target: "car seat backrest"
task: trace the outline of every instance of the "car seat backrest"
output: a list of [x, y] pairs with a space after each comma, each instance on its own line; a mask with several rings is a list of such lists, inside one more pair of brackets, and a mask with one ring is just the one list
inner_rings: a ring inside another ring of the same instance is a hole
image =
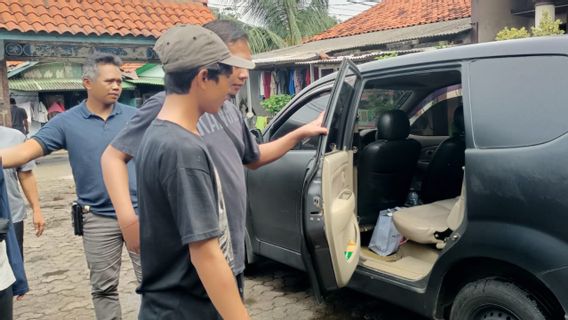
[[463, 107], [458, 107], [454, 113], [454, 127], [456, 130], [452, 136], [441, 143], [436, 150], [427, 168], [422, 181], [421, 190], [421, 198], [424, 203], [429, 203], [458, 196], [460, 192], [460, 188], [463, 177], [463, 173], [462, 168], [465, 163], [465, 141], [463, 115]]
[[420, 151], [420, 144], [415, 140], [407, 139], [409, 132], [409, 121], [405, 112], [398, 110], [384, 112], [378, 119], [377, 135], [380, 139], [367, 145], [360, 153], [358, 163], [358, 212], [361, 224], [375, 224], [380, 210], [400, 206], [405, 202]]
[[404, 140], [408, 137], [410, 130], [410, 125], [407, 114], [400, 110], [390, 110], [382, 113], [379, 117], [376, 124], [377, 129], [376, 134], [376, 140], [381, 140], [381, 139], [393, 141], [394, 140]]
[[466, 195], [465, 182], [465, 177], [462, 183], [461, 193], [456, 203], [452, 208], [448, 217], [446, 221], [447, 225], [450, 230], [455, 231], [462, 223], [464, 218], [465, 212], [465, 199]]

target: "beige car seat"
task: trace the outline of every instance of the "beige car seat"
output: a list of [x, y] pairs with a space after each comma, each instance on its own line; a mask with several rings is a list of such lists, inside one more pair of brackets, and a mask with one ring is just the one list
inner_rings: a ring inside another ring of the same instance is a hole
[[393, 221], [399, 233], [409, 240], [419, 243], [428, 244], [436, 244], [437, 248], [441, 249], [444, 247], [447, 236], [458, 228], [463, 221], [465, 208], [465, 183], [462, 181], [462, 186], [461, 195], [455, 198], [442, 200], [428, 204], [406, 208], [396, 211], [393, 215]]

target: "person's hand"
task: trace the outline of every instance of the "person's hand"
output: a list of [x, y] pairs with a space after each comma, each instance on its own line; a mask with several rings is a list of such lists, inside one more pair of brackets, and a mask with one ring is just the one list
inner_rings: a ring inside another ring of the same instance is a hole
[[316, 119], [306, 124], [298, 129], [301, 133], [302, 139], [320, 135], [327, 135], [328, 133], [328, 129], [322, 126], [324, 118], [324, 112], [323, 112], [319, 114], [319, 115]]
[[33, 212], [33, 223], [37, 238], [43, 234], [45, 227], [45, 221], [42, 214], [40, 210], [38, 210]]
[[22, 301], [24, 299], [25, 295], [26, 294], [24, 294], [16, 296], [16, 301]]
[[123, 226], [120, 226], [122, 234], [128, 250], [137, 254], [140, 254], [140, 240], [139, 223], [138, 219], [131, 221]]

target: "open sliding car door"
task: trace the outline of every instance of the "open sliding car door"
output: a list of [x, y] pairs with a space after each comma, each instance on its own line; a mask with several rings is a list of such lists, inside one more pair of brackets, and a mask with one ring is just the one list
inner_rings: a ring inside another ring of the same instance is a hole
[[320, 146], [318, 156], [319, 162], [317, 168], [308, 180], [305, 204], [305, 217], [304, 222], [307, 245], [311, 258], [307, 263], [313, 263], [307, 269], [314, 272], [311, 278], [318, 282], [314, 287], [314, 291], [317, 296], [322, 290], [327, 291], [346, 286], [358, 265], [360, 252], [360, 235], [356, 210], [356, 196], [354, 192], [353, 165], [353, 151], [346, 147], [346, 143], [350, 143], [349, 136], [353, 134], [345, 132], [346, 122], [355, 120], [350, 118], [361, 82], [361, 76], [357, 67], [350, 60], [345, 60], [342, 64], [332, 91], [324, 126], [329, 127], [329, 133]]

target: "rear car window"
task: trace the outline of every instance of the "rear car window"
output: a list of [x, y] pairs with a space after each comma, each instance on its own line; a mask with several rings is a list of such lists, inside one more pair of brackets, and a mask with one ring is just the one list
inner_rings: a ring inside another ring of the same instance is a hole
[[552, 140], [568, 132], [567, 110], [568, 98], [568, 56], [530, 56], [524, 57], [500, 58], [471, 61], [469, 77], [470, 81], [468, 96], [471, 106], [471, 117], [473, 125], [473, 136], [475, 145], [480, 148], [520, 147], [541, 144]]

